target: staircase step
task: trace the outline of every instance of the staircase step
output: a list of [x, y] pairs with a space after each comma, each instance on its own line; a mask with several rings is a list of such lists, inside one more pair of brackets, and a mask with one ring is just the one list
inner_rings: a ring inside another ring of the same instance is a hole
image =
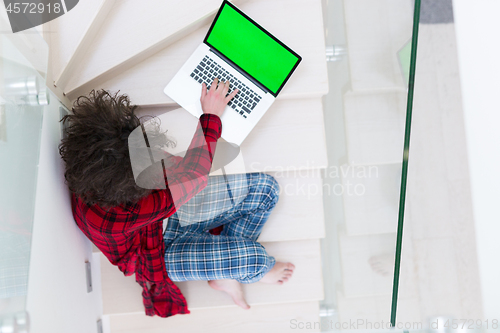
[[391, 0], [377, 1], [351, 0], [344, 3], [345, 21], [345, 28], [348, 47], [348, 52], [352, 90], [357, 91], [386, 88], [407, 88], [397, 54], [412, 37], [412, 5], [410, 1]]
[[[45, 23], [44, 28], [44, 35], [49, 38], [48, 42], [50, 50], [50, 63], [51, 69], [50, 73], [54, 82], [58, 78], [73, 56], [82, 40], [86, 39], [85, 36], [92, 37], [86, 33], [94, 28], [92, 24], [95, 18], [100, 16], [99, 13], [102, 9], [102, 5], [108, 2], [108, 0], [89, 0], [85, 1], [81, 1], [70, 11], [64, 15], [59, 17], [55, 20]], [[98, 21], [96, 25], [99, 26]]]
[[313, 99], [283, 100], [276, 101], [241, 145], [241, 149], [245, 159], [245, 166], [249, 172], [264, 171], [276, 171], [327, 168], [328, 163], [326, 149], [326, 143], [322, 103], [320, 98]]
[[[318, 239], [295, 241], [262, 243], [269, 254], [275, 257], [277, 261], [291, 261], [296, 267], [294, 275], [287, 283], [280, 286], [260, 283], [247, 284], [243, 286], [246, 299], [250, 305], [291, 303], [295, 302], [318, 301], [323, 299], [323, 285], [321, 269], [321, 262], [320, 243]], [[126, 277], [101, 254], [101, 265], [104, 315], [144, 313], [140, 286], [135, 281], [135, 276]], [[220, 307], [237, 307], [228, 295], [223, 292], [217, 291], [209, 287], [206, 281], [189, 281], [187, 282], [176, 282], [186, 299], [190, 310]]]
[[[95, 14], [90, 22], [89, 22], [76, 46], [69, 49], [70, 58], [64, 62], [63, 67], [57, 75], [54, 81], [54, 85], [62, 88], [63, 90], [66, 87], [68, 82], [80, 68], [80, 64], [84, 62], [87, 55], [87, 51], [92, 45], [104, 22], [105, 22], [116, 3], [116, 0], [102, 0], [97, 3], [91, 3], [94, 5], [98, 4]], [[76, 29], [77, 34], [82, 29]], [[63, 42], [60, 47], [67, 44]], [[59, 25], [64, 22], [58, 21]], [[72, 41], [68, 43], [73, 43], [74, 35]], [[81, 20], [85, 18], [80, 18], [77, 21]], [[84, 5], [88, 6], [88, 2]]]
[[[220, 0], [207, 0], [202, 2], [181, 0], [171, 1], [151, 0], [146, 3], [130, 0], [121, 0], [116, 2], [109, 12], [92, 44], [87, 47], [83, 56], [78, 55], [80, 62], [70, 74], [70, 78], [66, 86], [61, 87], [68, 96], [75, 88], [83, 86], [86, 91], [95, 87], [100, 77], [108, 75], [108, 77], [127, 69], [143, 60], [200, 27], [210, 22], [220, 5]], [[75, 21], [82, 22], [74, 31], [71, 21], [73, 17], [86, 15], [91, 18], [95, 15], [88, 15], [92, 11], [89, 5], [80, 7], [81, 3], [57, 23], [57, 33], [64, 36], [61, 40], [71, 39], [75, 35], [84, 35], [91, 19], [78, 19]], [[99, 2], [94, 2], [94, 11], [98, 8]], [[61, 45], [56, 51], [65, 46]]]
[[[159, 317], [149, 317], [144, 314], [110, 316], [110, 333], [158, 333], [171, 332], [198, 333], [202, 331], [206, 333], [254, 333], [259, 331], [276, 333], [287, 332], [293, 332], [307, 323], [319, 322], [319, 302], [315, 301], [282, 304], [278, 307], [274, 305], [253, 305], [250, 310], [244, 310], [237, 307], [226, 308], [223, 312], [218, 309], [193, 309], [189, 315], [176, 315], [167, 319]], [[315, 329], [308, 330], [308, 332], [320, 332], [318, 324]]]
[[[232, 174], [236, 173], [286, 171], [298, 173], [298, 170], [315, 170], [327, 167], [327, 160], [322, 103], [320, 98], [314, 99], [278, 100], [274, 103], [241, 145], [241, 154], [225, 169], [226, 173]], [[177, 141], [176, 147], [165, 150], [174, 153], [186, 152], [199, 120], [183, 109], [177, 109], [170, 112], [168, 108], [160, 107], [149, 107], [141, 110], [139, 115], [157, 115], [161, 122], [163, 129], [168, 130], [168, 135]]]
[[[321, 0], [248, 0], [237, 6], [283, 42], [303, 57], [303, 61], [283, 89], [278, 98], [291, 98], [320, 97], [328, 92], [328, 83], [325, 53], [324, 33]], [[163, 89], [195, 49], [203, 40], [210, 26], [206, 25], [201, 28], [134, 66], [128, 69], [112, 75], [104, 75], [102, 80], [93, 86], [110, 90], [126, 92], [137, 105], [158, 105], [175, 103], [163, 93]], [[86, 94], [90, 90], [86, 87], [67, 92], [68, 97], [72, 100], [82, 94]]]
[[406, 114], [406, 91], [385, 91], [347, 92], [344, 96], [344, 106], [348, 165], [374, 165], [390, 163], [401, 163], [403, 155], [404, 133]]

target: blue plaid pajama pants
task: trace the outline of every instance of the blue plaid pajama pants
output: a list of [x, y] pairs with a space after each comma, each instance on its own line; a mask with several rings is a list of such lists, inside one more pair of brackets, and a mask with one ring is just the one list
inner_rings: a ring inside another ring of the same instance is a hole
[[[265, 223], [278, 200], [279, 192], [279, 186], [277, 182], [272, 176], [261, 173], [249, 173], [242, 175], [226, 175], [229, 182], [246, 177], [245, 184], [248, 190], [243, 198], [232, 206], [228, 198], [221, 200], [214, 200], [212, 207], [228, 206], [229, 208], [216, 216], [200, 222], [182, 226], [179, 217], [183, 215], [179, 211], [169, 217], [164, 234], [166, 271], [172, 281], [206, 280], [234, 279], [242, 283], [251, 283], [259, 281], [275, 265], [275, 258], [268, 255], [265, 249], [257, 240]], [[211, 235], [208, 230], [224, 224], [223, 230], [220, 235]], [[210, 176], [214, 183], [224, 182], [223, 176]], [[199, 214], [210, 216], [210, 208], [205, 208]], [[211, 181], [205, 189], [210, 191]]]

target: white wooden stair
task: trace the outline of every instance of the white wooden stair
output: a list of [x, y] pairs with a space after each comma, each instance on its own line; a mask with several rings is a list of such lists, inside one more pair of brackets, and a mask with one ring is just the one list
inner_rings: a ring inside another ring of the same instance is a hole
[[[254, 333], [260, 331], [277, 333], [298, 331], [299, 324], [303, 324], [319, 322], [319, 307], [318, 302], [304, 302], [284, 303], [277, 306], [273, 304], [259, 305], [253, 305], [250, 310], [244, 310], [237, 307], [230, 307], [215, 311], [210, 309], [192, 309], [190, 315], [177, 315], [166, 320], [159, 317], [149, 317], [143, 314], [133, 314], [125, 316], [110, 316], [108, 324], [112, 333], [161, 333], [170, 332], [197, 333], [201, 332], [212, 333]], [[306, 331], [309, 332], [319, 332], [319, 329]]]
[[[220, 0], [208, 0], [201, 2], [190, 2], [181, 0], [171, 1], [163, 1], [139, 2], [131, 0], [109, 1], [102, 0], [89, 3], [83, 6], [78, 6], [59, 20], [51, 21], [50, 29], [55, 29], [59, 32], [55, 39], [63, 43], [71, 39], [74, 46], [64, 58], [59, 61], [54, 71], [55, 81], [66, 95], [71, 95], [75, 89], [80, 87], [85, 91], [94, 88], [102, 77], [106, 76], [111, 77], [140, 62], [178, 39], [183, 37], [199, 27], [209, 22], [220, 5]], [[78, 23], [75, 30], [71, 29], [74, 20]], [[59, 45], [64, 48], [66, 44]]]

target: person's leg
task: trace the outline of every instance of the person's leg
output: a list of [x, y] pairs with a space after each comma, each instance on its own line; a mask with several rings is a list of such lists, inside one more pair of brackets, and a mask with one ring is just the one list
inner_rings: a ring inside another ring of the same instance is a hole
[[[247, 174], [248, 186], [248, 193], [242, 201], [214, 218], [201, 222], [181, 227], [176, 213], [169, 220], [168, 226], [164, 236], [166, 247], [165, 259], [169, 276], [174, 281], [207, 280], [212, 288], [224, 291], [231, 295], [236, 304], [246, 309], [248, 306], [244, 300], [240, 283], [252, 283], [258, 281], [266, 283], [282, 284], [290, 278], [295, 267], [290, 263], [280, 262], [276, 263], [273, 257], [269, 257], [262, 246], [256, 241], [260, 234], [263, 226], [277, 202], [279, 193], [279, 185], [272, 176], [260, 173]], [[224, 225], [223, 233], [219, 236], [210, 235], [207, 231], [220, 225]]]
[[[227, 292], [236, 304], [245, 309], [250, 308], [245, 300], [242, 288], [240, 283], [251, 283], [262, 279], [275, 265], [275, 259], [267, 254], [263, 246], [256, 242], [242, 237], [214, 235], [207, 233], [201, 233], [185, 232], [166, 245], [165, 254], [166, 271], [172, 281], [206, 280], [212, 288]], [[170, 223], [178, 223], [175, 217]]]
[[[272, 176], [262, 173], [246, 173], [248, 184], [248, 192], [243, 200], [233, 206], [229, 204], [229, 197], [221, 201], [214, 202], [214, 206], [223, 206], [228, 208], [217, 216], [185, 227], [181, 230], [199, 233], [204, 232], [221, 225], [224, 225], [221, 235], [226, 236], [241, 236], [256, 241], [260, 234], [264, 225], [272, 211], [278, 201], [280, 188], [278, 183]], [[233, 179], [232, 175], [227, 176], [229, 183]], [[220, 178], [221, 182], [224, 176], [214, 176]], [[208, 214], [202, 211], [200, 214]], [[216, 180], [212, 183], [217, 184]], [[207, 208], [208, 211], [213, 208]]]
[[192, 226], [180, 227], [176, 214], [173, 214], [169, 220], [168, 226], [164, 234], [166, 270], [173, 281], [201, 280], [234, 279], [242, 283], [252, 283], [257, 281], [280, 284], [287, 281], [291, 275], [289, 271], [293, 271], [294, 266], [290, 263], [276, 262], [274, 258], [268, 255], [265, 249], [260, 243], [241, 236], [213, 235], [207, 232], [200, 232]]
[[270, 175], [262, 173], [252, 173], [247, 174], [249, 185], [249, 189], [248, 194], [244, 200], [225, 215], [220, 220], [224, 226], [221, 235], [230, 236], [241, 236], [256, 241], [260, 235], [263, 227], [269, 217], [271, 212], [278, 202], [280, 189], [279, 185], [275, 178]]
[[201, 234], [189, 232], [183, 234], [166, 246], [165, 255], [166, 269], [171, 281], [207, 280], [234, 279], [241, 283], [252, 283], [261, 279], [265, 274], [271, 270], [275, 263], [274, 257], [268, 255], [264, 247], [259, 243], [240, 237], [232, 236], [212, 235], [208, 233]]

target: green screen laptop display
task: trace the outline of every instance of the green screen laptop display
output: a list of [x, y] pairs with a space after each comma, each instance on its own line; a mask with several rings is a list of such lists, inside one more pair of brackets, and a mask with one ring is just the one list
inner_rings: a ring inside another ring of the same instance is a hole
[[209, 32], [205, 42], [222, 54], [276, 95], [284, 84], [293, 70], [301, 59], [298, 55], [271, 36], [251, 20], [246, 17], [226, 2], [222, 8], [217, 19]]

